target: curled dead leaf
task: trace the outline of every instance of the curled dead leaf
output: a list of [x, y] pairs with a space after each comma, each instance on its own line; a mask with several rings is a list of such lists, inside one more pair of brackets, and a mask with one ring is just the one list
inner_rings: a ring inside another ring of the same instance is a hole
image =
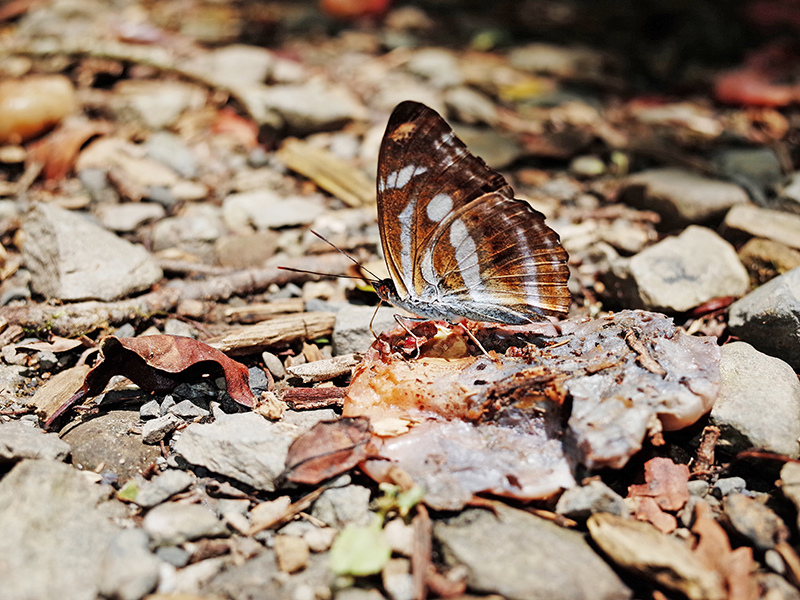
[[325, 421], [318, 423], [305, 433], [293, 441], [289, 449], [282, 478], [296, 483], [315, 484], [348, 470], [370, 457], [375, 456], [375, 450], [370, 443], [371, 435], [369, 418], [363, 417], [345, 418], [333, 421]]
[[249, 373], [247, 367], [231, 359], [221, 352], [198, 340], [186, 337], [166, 335], [154, 335], [137, 338], [126, 338], [106, 337], [101, 344], [102, 358], [87, 374], [80, 390], [49, 417], [45, 424], [45, 429], [52, 429], [64, 415], [83, 399], [100, 394], [113, 376], [123, 375], [147, 392], [169, 392], [180, 383], [191, 380], [201, 374], [222, 372], [225, 378], [228, 394], [238, 403], [249, 408], [254, 406], [254, 397], [249, 385]]

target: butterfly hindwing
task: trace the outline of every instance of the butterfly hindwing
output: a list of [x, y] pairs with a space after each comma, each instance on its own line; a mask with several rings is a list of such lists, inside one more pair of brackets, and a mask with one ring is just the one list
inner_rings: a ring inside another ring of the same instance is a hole
[[567, 256], [556, 233], [545, 224], [544, 217], [524, 202], [493, 193], [478, 198], [446, 220], [432, 239], [432, 244], [423, 251], [423, 271], [429, 281], [439, 292], [440, 302], [456, 313], [460, 308], [462, 315], [475, 320], [526, 323], [546, 315], [558, 316], [566, 313], [571, 299], [565, 284], [568, 278]]

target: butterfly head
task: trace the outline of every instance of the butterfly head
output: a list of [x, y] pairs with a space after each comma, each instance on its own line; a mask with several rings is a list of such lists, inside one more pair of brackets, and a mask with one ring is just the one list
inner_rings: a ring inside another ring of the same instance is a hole
[[382, 300], [396, 306], [400, 300], [394, 283], [391, 279], [387, 278], [371, 282], [376, 293]]

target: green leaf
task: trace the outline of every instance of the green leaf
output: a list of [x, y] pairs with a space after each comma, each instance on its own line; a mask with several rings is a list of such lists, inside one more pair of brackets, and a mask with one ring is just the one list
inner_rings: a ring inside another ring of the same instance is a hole
[[131, 502], [135, 502], [137, 496], [139, 492], [139, 487], [135, 480], [129, 480], [117, 493], [117, 498], [122, 501]]
[[330, 552], [330, 565], [333, 572], [338, 575], [345, 575], [364, 576], [379, 573], [391, 556], [391, 549], [382, 531], [382, 518], [376, 518], [370, 526], [362, 527], [349, 525], [341, 532], [332, 545]]

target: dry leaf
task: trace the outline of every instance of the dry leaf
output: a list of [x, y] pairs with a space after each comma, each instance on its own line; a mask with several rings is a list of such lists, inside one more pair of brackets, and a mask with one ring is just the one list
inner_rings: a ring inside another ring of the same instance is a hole
[[249, 385], [249, 373], [247, 367], [231, 359], [221, 352], [200, 341], [187, 337], [164, 335], [153, 335], [135, 338], [122, 338], [108, 337], [103, 340], [101, 346], [102, 359], [87, 373], [82, 388], [66, 402], [46, 421], [45, 428], [50, 428], [75, 405], [85, 398], [100, 394], [113, 376], [123, 375], [144, 390], [150, 392], [166, 392], [172, 390], [180, 383], [193, 379], [201, 374], [222, 371], [225, 377], [229, 395], [238, 403], [251, 408], [254, 404], [254, 398]]
[[675, 464], [670, 458], [656, 457], [646, 462], [644, 466], [646, 484], [629, 486], [628, 497], [644, 496], [652, 498], [662, 510], [671, 511], [676, 511], [682, 508], [689, 499], [689, 491], [688, 487], [689, 471], [688, 466], [681, 464]]
[[724, 530], [712, 516], [711, 508], [704, 502], [698, 502], [695, 511], [695, 523], [691, 530], [697, 538], [693, 553], [705, 567], [718, 573], [724, 582], [728, 591], [727, 600], [756, 600], [759, 596], [759, 588], [752, 575], [756, 568], [753, 558], [752, 548], [743, 546], [732, 551], [728, 537]]
[[369, 419], [362, 417], [355, 417], [317, 423], [308, 431], [293, 441], [289, 449], [286, 461], [286, 467], [283, 477], [296, 483], [316, 484], [348, 470], [375, 454], [374, 449], [370, 443], [371, 437]]

